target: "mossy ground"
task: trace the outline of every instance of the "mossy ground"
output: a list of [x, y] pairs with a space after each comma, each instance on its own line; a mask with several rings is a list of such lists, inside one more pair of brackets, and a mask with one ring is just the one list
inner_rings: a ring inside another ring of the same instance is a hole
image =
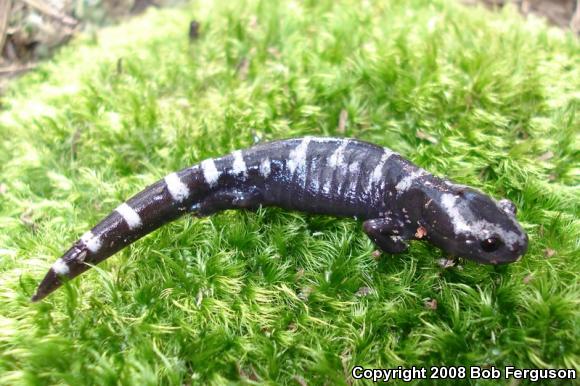
[[[533, 20], [525, 22], [514, 12], [495, 14], [443, 1], [400, 2], [218, 2], [175, 10], [153, 11], [141, 18], [75, 42], [51, 62], [15, 84], [0, 116], [0, 216], [0, 384], [131, 384], [138, 385], [243, 382], [346, 384], [353, 365], [372, 367], [459, 365], [579, 368], [579, 244], [578, 150], [580, 70], [580, 44], [572, 37]], [[253, 143], [255, 135], [265, 140], [305, 135], [353, 136], [390, 147], [433, 172], [479, 188], [495, 197], [510, 197], [519, 207], [518, 216], [530, 236], [530, 251], [520, 263], [494, 268], [465, 261], [455, 268], [442, 269], [436, 261], [444, 257], [438, 249], [417, 242], [403, 255], [372, 257], [374, 248], [356, 221], [267, 209], [256, 212], [231, 211], [203, 219], [185, 218], [154, 232], [37, 305], [28, 300], [51, 263], [75, 240], [122, 201], [169, 172]], [[189, 44], [187, 34], [190, 19], [202, 22], [201, 39]], [[338, 123], [342, 109], [349, 115], [343, 132]], [[424, 303], [436, 299], [436, 310]]]

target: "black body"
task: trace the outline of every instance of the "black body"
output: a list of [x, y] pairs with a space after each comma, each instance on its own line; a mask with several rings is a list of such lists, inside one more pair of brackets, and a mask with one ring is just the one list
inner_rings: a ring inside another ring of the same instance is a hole
[[354, 217], [364, 221], [363, 229], [380, 248], [389, 253], [404, 252], [410, 239], [425, 239], [454, 256], [461, 256], [485, 263], [497, 264], [513, 262], [521, 257], [527, 249], [527, 236], [515, 219], [515, 207], [507, 200], [496, 201], [477, 191], [434, 176], [388, 149], [353, 139], [304, 137], [261, 144], [219, 158], [206, 160], [197, 165], [172, 174], [150, 186], [123, 204], [74, 244], [53, 266], [40, 285], [32, 300], [40, 300], [60, 286], [63, 277], [72, 278], [88, 269], [88, 264], [96, 264], [167, 222], [187, 213], [203, 216], [227, 209], [243, 208], [254, 209], [260, 206], [272, 206], [312, 213]]

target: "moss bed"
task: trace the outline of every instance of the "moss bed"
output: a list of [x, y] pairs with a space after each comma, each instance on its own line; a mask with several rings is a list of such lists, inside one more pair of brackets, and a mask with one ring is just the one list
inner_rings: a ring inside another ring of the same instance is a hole
[[[221, 1], [153, 11], [129, 22], [77, 40], [37, 70], [11, 86], [0, 117], [0, 385], [61, 384], [133, 385], [230, 383], [349, 384], [352, 366], [378, 367], [449, 365], [536, 368], [580, 368], [579, 337], [579, 173], [580, 43], [573, 37], [533, 19], [524, 21], [510, 8], [497, 14], [447, 1], [284, 1]], [[296, 213], [270, 208], [256, 212], [228, 211], [205, 219], [185, 218], [160, 229], [64, 287], [44, 301], [33, 305], [28, 300], [48, 268], [72, 242], [129, 196], [172, 171], [253, 143], [255, 135], [265, 140], [305, 135], [351, 136], [387, 146], [434, 173], [514, 201], [530, 240], [530, 250], [521, 262], [496, 268], [465, 261], [448, 268], [441, 268], [442, 251], [417, 241], [402, 256], [377, 255], [357, 221]], [[193, 18], [201, 23], [200, 38], [190, 43], [187, 31]]]

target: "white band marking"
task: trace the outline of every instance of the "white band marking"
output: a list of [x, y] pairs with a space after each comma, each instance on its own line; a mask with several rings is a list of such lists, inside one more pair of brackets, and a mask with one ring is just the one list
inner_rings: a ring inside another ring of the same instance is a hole
[[86, 233], [82, 235], [80, 239], [90, 252], [95, 253], [101, 248], [102, 243], [99, 237], [94, 235], [91, 231], [87, 231]]
[[59, 258], [52, 266], [52, 270], [58, 275], [60, 276], [68, 274], [70, 270], [66, 262], [61, 258]]
[[296, 148], [293, 149], [289, 154], [288, 167], [291, 174], [294, 174], [296, 170], [300, 171], [304, 169], [307, 153], [307, 149], [311, 139], [310, 137], [305, 137]]
[[418, 178], [427, 174], [426, 170], [420, 169], [417, 170], [412, 172], [399, 181], [395, 188], [398, 192], [398, 193], [402, 193], [409, 189], [411, 186], [414, 180]]
[[383, 170], [384, 166], [389, 158], [395, 153], [390, 150], [384, 147], [384, 152], [379, 162], [373, 171], [370, 178], [369, 187], [369, 192], [372, 188], [372, 186], [380, 183], [383, 177]]
[[214, 187], [217, 183], [220, 176], [220, 174], [216, 168], [215, 164], [213, 159], [208, 159], [201, 162], [201, 167], [203, 172], [204, 178], [210, 187]]
[[344, 167], [344, 152], [349, 142], [348, 140], [343, 140], [342, 144], [340, 145], [330, 157], [328, 161], [328, 165], [331, 167]]
[[242, 151], [240, 150], [239, 150], [232, 152], [234, 159], [232, 167], [233, 173], [236, 175], [242, 174], [245, 176], [247, 173], [247, 167], [243, 158]]
[[180, 202], [184, 200], [189, 197], [190, 193], [189, 188], [184, 184], [176, 173], [171, 173], [165, 177], [165, 182], [167, 186], [169, 192], [174, 200]]
[[115, 209], [124, 219], [131, 230], [140, 227], [142, 223], [141, 219], [138, 213], [126, 203], [124, 203]]
[[259, 168], [260, 174], [265, 178], [266, 178], [270, 175], [271, 171], [271, 166], [270, 162], [271, 162], [269, 158], [267, 158], [261, 161]]
[[360, 162], [356, 161], [348, 165], [348, 169], [350, 176], [349, 187], [347, 187], [347, 195], [353, 198], [355, 197], [357, 192], [356, 190], [358, 183], [358, 177], [360, 173]]

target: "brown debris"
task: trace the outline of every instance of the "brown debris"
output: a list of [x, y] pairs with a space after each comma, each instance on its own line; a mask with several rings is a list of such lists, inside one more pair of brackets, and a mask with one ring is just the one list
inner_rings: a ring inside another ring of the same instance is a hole
[[76, 129], [71, 139], [71, 154], [73, 158], [76, 158], [77, 156], [77, 150], [81, 135], [81, 131], [80, 129]]
[[570, 22], [570, 27], [576, 34], [580, 34], [580, 1], [577, 0], [576, 5], [576, 9], [572, 18]]
[[[103, 23], [107, 24], [113, 21], [118, 21], [128, 16], [140, 13], [150, 6], [160, 6], [171, 2], [167, 0], [103, 0], [96, 2], [92, 2], [68, 0], [0, 0], [0, 94], [11, 79], [36, 67], [38, 61], [51, 56], [56, 49], [65, 44], [86, 25], [91, 25]], [[71, 15], [75, 12], [75, 18]]]
[[37, 226], [33, 219], [33, 213], [32, 209], [29, 208], [24, 212], [20, 215], [20, 219], [23, 224], [33, 230], [36, 230]]
[[361, 297], [368, 296], [372, 291], [370, 287], [364, 286], [360, 288], [359, 289], [355, 294], [356, 296]]
[[551, 151], [549, 151], [538, 157], [539, 162], [540, 161], [546, 161], [551, 159], [552, 157], [553, 159], [554, 153]]
[[243, 80], [247, 78], [249, 70], [250, 64], [250, 60], [245, 57], [240, 60], [240, 61], [237, 66], [236, 70], [239, 78]]
[[252, 15], [249, 20], [248, 26], [249, 28], [254, 30], [258, 28], [259, 27], [259, 23], [258, 19], [256, 15]]
[[67, 25], [71, 27], [75, 27], [79, 22], [75, 19], [53, 8], [49, 5], [44, 2], [37, 0], [19, 0], [34, 9], [47, 16], [54, 19], [63, 24]]
[[522, 281], [523, 281], [524, 284], [528, 284], [532, 281], [533, 277], [533, 275], [531, 274], [529, 274], [525, 276]]
[[281, 52], [275, 47], [269, 47], [266, 51], [276, 59], [280, 59], [281, 57]]
[[437, 261], [437, 263], [441, 268], [445, 269], [453, 267], [456, 265], [456, 261], [452, 259], [450, 259], [442, 258]]
[[6, 35], [6, 31], [8, 27], [8, 21], [12, 5], [12, 0], [0, 0], [0, 56], [3, 51]]
[[36, 64], [27, 64], [25, 65], [13, 65], [5, 67], [0, 67], [0, 76], [12, 77], [20, 74], [36, 67]]
[[297, 281], [303, 277], [305, 273], [305, 272], [304, 268], [299, 268], [296, 273], [295, 276], [295, 281]]
[[426, 140], [432, 143], [433, 144], [438, 144], [438, 139], [435, 137], [421, 130], [417, 130], [416, 133], [416, 137], [423, 140]]
[[252, 381], [259, 381], [259, 379], [256, 372], [254, 368], [250, 364], [250, 368], [248, 370], [244, 370], [239, 363], [236, 363], [236, 367], [238, 371], [240, 378], [246, 379]]
[[122, 57], [121, 57], [117, 59], [116, 64], [116, 73], [118, 76], [123, 74], [124, 70], [124, 62]]
[[[36, 61], [42, 57], [46, 56], [55, 48], [69, 41], [79, 23], [60, 9], [56, 9], [49, 3], [39, 0], [0, 0], [0, 92], [7, 80], [36, 67]], [[66, 2], [62, 1], [64, 7]]]
[[548, 248], [544, 250], [544, 254], [546, 258], [550, 258], [554, 256], [556, 253], [556, 251], [554, 249]]
[[530, 14], [545, 18], [552, 24], [565, 29], [569, 28], [578, 35], [580, 32], [580, 6], [577, 0], [521, 0], [517, 1], [505, 0], [462, 0], [463, 4], [470, 5], [483, 4], [489, 8], [494, 9], [499, 9], [509, 3], [518, 7], [519, 10], [524, 17]]
[[307, 382], [305, 380], [302, 376], [296, 375], [294, 375], [293, 378], [293, 380], [297, 382], [300, 386], [308, 386]]
[[314, 289], [312, 287], [308, 286], [304, 288], [303, 289], [303, 290], [297, 295], [300, 300], [304, 301], [308, 301], [309, 298]]
[[425, 308], [429, 310], [437, 310], [438, 306], [438, 303], [436, 299], [429, 299], [424, 302]]
[[415, 236], [417, 239], [421, 239], [425, 236], [427, 235], [427, 230], [425, 227], [421, 226], [420, 225], [417, 229]]
[[382, 254], [382, 251], [378, 250], [374, 250], [371, 254], [371, 255], [375, 260], [379, 260]]
[[200, 34], [200, 23], [194, 20], [193, 19], [190, 23], [189, 32], [188, 36], [189, 36], [190, 41], [193, 41], [198, 39]]

